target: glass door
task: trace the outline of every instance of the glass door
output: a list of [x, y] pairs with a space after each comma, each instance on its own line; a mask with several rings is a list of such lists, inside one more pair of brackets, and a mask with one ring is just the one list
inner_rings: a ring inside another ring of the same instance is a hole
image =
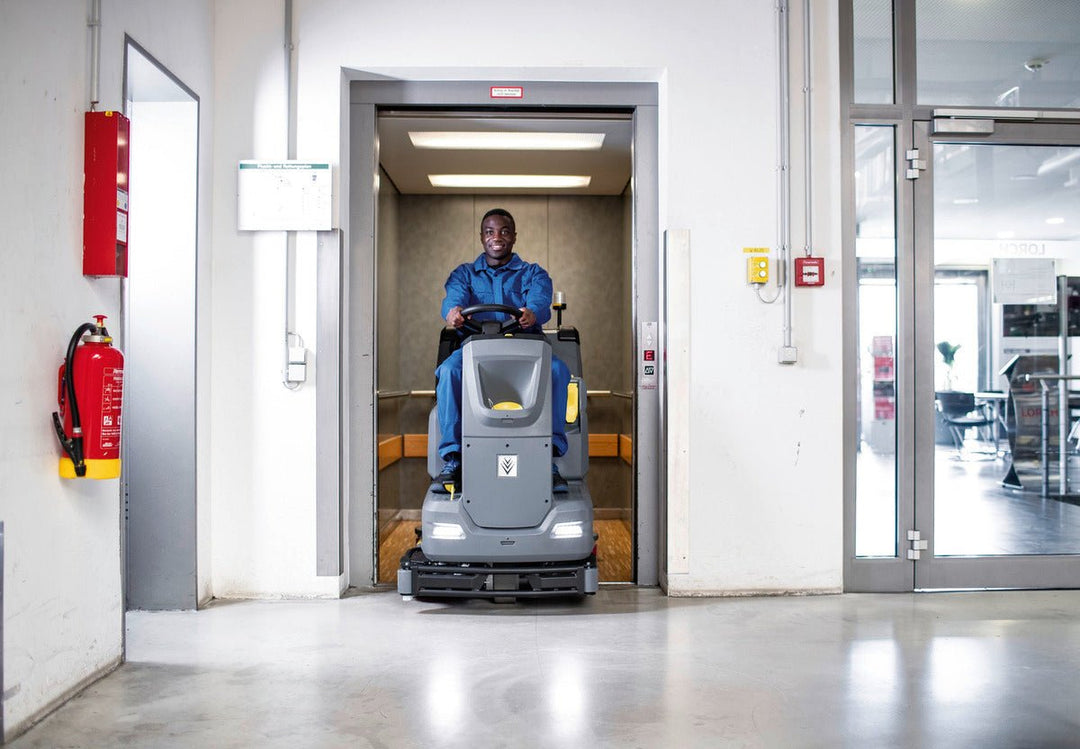
[[977, 126], [949, 120], [914, 123], [914, 153], [908, 152], [908, 176], [913, 184], [915, 401], [915, 514], [911, 537], [900, 539], [915, 562], [916, 589], [1077, 587], [1080, 583], [1080, 367], [1076, 362], [1080, 352], [1080, 125], [979, 121]]

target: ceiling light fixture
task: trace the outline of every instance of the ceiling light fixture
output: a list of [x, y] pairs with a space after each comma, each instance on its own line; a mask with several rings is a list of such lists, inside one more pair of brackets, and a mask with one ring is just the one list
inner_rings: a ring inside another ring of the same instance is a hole
[[979, 203], [979, 199], [972, 197], [963, 197], [961, 198], [957, 198], [952, 201], [954, 205], [968, 205], [975, 204]]
[[1052, 225], [1065, 224], [1065, 217], [1052, 217], [1046, 219], [1045, 222]]
[[996, 237], [999, 239], [1013, 239], [1016, 235], [1015, 231], [1007, 230], [997, 232]]
[[551, 150], [555, 151], [576, 150], [598, 150], [602, 147], [605, 137], [605, 133], [526, 132], [427, 131], [409, 131], [409, 137], [415, 148], [454, 150]]
[[591, 182], [591, 176], [569, 175], [526, 175], [508, 174], [496, 175], [474, 174], [433, 174], [427, 176], [433, 187], [469, 188], [475, 189], [486, 188], [504, 189], [519, 188], [562, 189], [588, 187]]

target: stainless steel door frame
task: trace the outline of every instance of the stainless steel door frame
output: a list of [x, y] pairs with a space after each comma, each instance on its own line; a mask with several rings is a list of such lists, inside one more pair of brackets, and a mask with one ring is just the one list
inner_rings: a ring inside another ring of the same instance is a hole
[[[911, 405], [914, 401], [913, 323], [915, 310], [913, 244], [913, 212], [910, 185], [903, 175], [903, 157], [911, 146], [911, 132], [897, 119], [860, 118], [843, 133], [842, 174], [853, 175], [855, 170], [854, 139], [856, 125], [879, 126], [893, 128], [895, 155], [893, 189], [895, 198], [896, 244], [897, 345], [895, 355], [896, 445], [896, 500], [895, 557], [856, 557], [856, 490], [857, 452], [849, 447], [859, 444], [856, 389], [858, 378], [858, 319], [851, 313], [844, 315], [844, 338], [847, 354], [844, 359], [844, 382], [849, 383], [844, 402], [844, 461], [845, 500], [844, 505], [844, 589], [853, 592], [893, 592], [912, 591], [914, 583], [914, 569], [904, 550], [914, 514], [914, 420]], [[843, 205], [847, 207], [842, 232], [845, 266], [854, 268], [856, 264], [856, 236], [854, 214], [850, 209], [855, 205], [854, 180], [848, 176], [842, 183]], [[858, 279], [851, 273], [845, 275], [843, 294], [845, 311], [857, 309]]]
[[915, 399], [911, 410], [916, 416], [914, 525], [929, 544], [915, 564], [915, 589], [1002, 588], [1074, 588], [1080, 586], [1080, 555], [939, 557], [934, 554], [935, 483], [934, 421], [926, 416], [933, 413], [934, 391], [934, 185], [933, 144], [938, 143], [971, 143], [1008, 146], [1043, 145], [1080, 146], [1080, 125], [1047, 123], [996, 122], [992, 135], [930, 135], [930, 122], [916, 120], [913, 124], [913, 143], [927, 167], [920, 178], [913, 181], [915, 292], [914, 342], [915, 362]]
[[[378, 152], [376, 117], [378, 108], [402, 106], [519, 109], [558, 107], [595, 111], [614, 109], [632, 112], [634, 126], [632, 178], [633, 188], [633, 319], [635, 345], [642, 322], [662, 323], [659, 297], [660, 255], [658, 199], [658, 87], [656, 83], [524, 82], [525, 97], [512, 101], [492, 101], [490, 86], [498, 81], [410, 81], [384, 80], [352, 80], [346, 117], [349, 143], [343, 146], [342, 168], [349, 169], [347, 236], [342, 266], [345, 332], [342, 347], [346, 352], [344, 444], [349, 445], [343, 481], [347, 537], [349, 580], [352, 586], [369, 586], [375, 581], [375, 472], [376, 365], [374, 288]], [[660, 479], [664, 460], [661, 424], [661, 391], [643, 389], [635, 382], [634, 489], [635, 582], [640, 585], [658, 585], [659, 578]], [[340, 531], [329, 518], [317, 525], [317, 538], [330, 540]], [[364, 74], [345, 71], [356, 78]]]

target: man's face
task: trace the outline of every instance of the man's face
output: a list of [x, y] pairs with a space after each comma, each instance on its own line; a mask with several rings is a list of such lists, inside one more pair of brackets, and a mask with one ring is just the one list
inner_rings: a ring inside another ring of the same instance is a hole
[[487, 260], [489, 266], [500, 266], [509, 261], [516, 239], [513, 222], [505, 216], [497, 215], [492, 215], [483, 220], [481, 227], [481, 240]]

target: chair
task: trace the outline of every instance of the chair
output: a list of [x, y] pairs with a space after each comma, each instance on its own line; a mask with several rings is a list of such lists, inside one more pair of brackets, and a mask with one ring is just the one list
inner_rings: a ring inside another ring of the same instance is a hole
[[[958, 391], [937, 391], [936, 396], [936, 407], [951, 434], [959, 457], [963, 458], [964, 436], [967, 429], [971, 428], [993, 430], [994, 419], [986, 404], [976, 404], [974, 393]], [[993, 432], [989, 431], [987, 441], [993, 440]], [[996, 456], [997, 448], [995, 443], [994, 453]]]

